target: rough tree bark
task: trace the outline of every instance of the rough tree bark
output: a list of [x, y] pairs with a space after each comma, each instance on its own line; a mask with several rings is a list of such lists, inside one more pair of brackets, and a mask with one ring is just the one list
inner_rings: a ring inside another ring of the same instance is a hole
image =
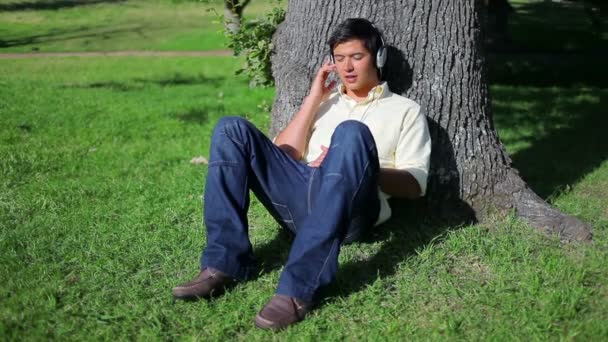
[[307, 92], [314, 73], [328, 55], [327, 39], [333, 27], [348, 17], [362, 17], [370, 19], [384, 34], [386, 43], [389, 47], [389, 61], [385, 74], [392, 90], [419, 102], [428, 118], [433, 142], [431, 171], [426, 202], [435, 213], [441, 215], [465, 214], [481, 220], [495, 214], [514, 210], [534, 226], [546, 232], [557, 233], [565, 240], [590, 240], [591, 236], [588, 226], [576, 218], [564, 214], [552, 207], [533, 192], [514, 169], [493, 125], [482, 43], [481, 21], [482, 1], [468, 0], [392, 0], [378, 1], [356, 0], [290, 0], [285, 20], [274, 35], [275, 52], [272, 62], [277, 91], [272, 111], [271, 135], [285, 126], [297, 110]]

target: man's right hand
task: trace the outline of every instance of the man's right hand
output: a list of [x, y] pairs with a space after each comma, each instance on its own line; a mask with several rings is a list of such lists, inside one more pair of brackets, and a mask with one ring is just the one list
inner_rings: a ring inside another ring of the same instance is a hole
[[317, 104], [321, 103], [327, 99], [336, 85], [336, 81], [333, 81], [326, 85], [327, 80], [331, 72], [336, 70], [336, 66], [329, 61], [324, 64], [321, 67], [318, 71], [312, 83], [308, 98]]
[[296, 160], [301, 159], [308, 143], [309, 133], [320, 104], [328, 98], [336, 84], [335, 80], [326, 85], [326, 83], [330, 73], [336, 69], [336, 65], [326, 62], [318, 71], [312, 83], [309, 94], [304, 101], [298, 112], [284, 130], [280, 132], [274, 143]]

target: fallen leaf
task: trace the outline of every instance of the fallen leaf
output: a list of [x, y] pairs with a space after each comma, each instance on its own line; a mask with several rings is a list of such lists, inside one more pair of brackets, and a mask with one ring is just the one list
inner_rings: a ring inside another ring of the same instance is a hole
[[197, 165], [202, 164], [208, 164], [208, 160], [203, 156], [199, 156], [191, 159], [190, 163], [193, 164]]

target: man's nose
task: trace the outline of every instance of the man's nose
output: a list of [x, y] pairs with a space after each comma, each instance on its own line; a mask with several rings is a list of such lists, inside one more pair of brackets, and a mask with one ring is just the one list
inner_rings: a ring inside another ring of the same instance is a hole
[[351, 60], [347, 58], [345, 62], [345, 70], [348, 71], [352, 71], [353, 69], [353, 64]]

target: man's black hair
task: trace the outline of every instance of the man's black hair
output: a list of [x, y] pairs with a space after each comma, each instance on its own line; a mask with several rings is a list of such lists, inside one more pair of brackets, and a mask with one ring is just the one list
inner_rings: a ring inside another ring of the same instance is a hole
[[337, 45], [354, 39], [362, 40], [366, 49], [371, 53], [373, 60], [373, 64], [376, 65], [376, 54], [382, 45], [381, 32], [368, 20], [361, 18], [349, 18], [344, 21], [335, 28], [328, 41], [331, 55], [333, 56], [334, 50]]

